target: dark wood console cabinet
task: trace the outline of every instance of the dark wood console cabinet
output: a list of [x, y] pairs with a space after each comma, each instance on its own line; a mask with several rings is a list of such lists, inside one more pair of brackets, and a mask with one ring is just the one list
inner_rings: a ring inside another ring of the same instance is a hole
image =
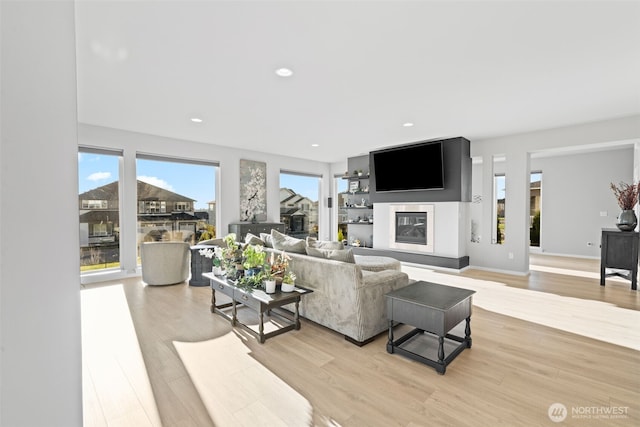
[[[600, 277], [600, 285], [605, 286], [605, 277], [612, 276], [619, 276], [631, 281], [631, 290], [637, 290], [638, 257], [640, 240], [640, 233], [628, 231], [621, 231], [617, 229], [606, 228], [602, 229], [601, 252]], [[613, 272], [607, 273], [607, 269], [627, 270], [628, 274], [617, 271]]]

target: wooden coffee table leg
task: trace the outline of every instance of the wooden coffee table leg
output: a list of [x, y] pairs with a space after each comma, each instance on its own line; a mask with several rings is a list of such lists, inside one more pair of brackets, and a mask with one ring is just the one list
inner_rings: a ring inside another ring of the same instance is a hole
[[264, 331], [264, 324], [263, 313], [264, 312], [260, 311], [259, 316], [259, 337], [260, 343], [264, 343], [265, 342]]
[[235, 298], [232, 302], [232, 313], [231, 324], [234, 328], [236, 326], [237, 318], [237, 311]]
[[294, 315], [295, 329], [298, 330], [300, 329], [299, 312], [299, 300], [298, 298], [295, 302], [295, 311]]
[[388, 336], [387, 351], [388, 353], [392, 354], [394, 353], [393, 338], [394, 340], [393, 325], [393, 320], [389, 320], [389, 327]]
[[471, 348], [472, 344], [471, 334], [470, 321], [470, 316], [466, 318], [465, 335], [465, 340], [467, 344], [467, 348]]
[[216, 290], [212, 289], [211, 306], [210, 310], [212, 314], [213, 312], [214, 314], [216, 305], [215, 291]]
[[443, 336], [439, 336], [438, 339], [439, 344], [438, 345], [438, 363], [443, 364], [444, 364], [444, 338]]

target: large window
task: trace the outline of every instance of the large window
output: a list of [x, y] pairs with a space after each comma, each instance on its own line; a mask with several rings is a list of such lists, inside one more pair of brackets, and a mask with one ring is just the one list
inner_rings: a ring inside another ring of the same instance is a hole
[[138, 212], [137, 222], [138, 226], [138, 249], [141, 242], [156, 241], [183, 241], [194, 244], [201, 240], [216, 237], [216, 212], [215, 193], [217, 168], [216, 164], [180, 159], [171, 159], [139, 154], [136, 161]]
[[286, 234], [300, 238], [309, 236], [318, 237], [319, 209], [318, 202], [319, 198], [320, 176], [305, 175], [292, 172], [281, 172], [280, 177], [280, 219], [285, 225]]
[[81, 147], [78, 154], [79, 212], [80, 242], [80, 267], [82, 272], [102, 270], [120, 267], [120, 232], [119, 170], [122, 156], [120, 152], [114, 151]]

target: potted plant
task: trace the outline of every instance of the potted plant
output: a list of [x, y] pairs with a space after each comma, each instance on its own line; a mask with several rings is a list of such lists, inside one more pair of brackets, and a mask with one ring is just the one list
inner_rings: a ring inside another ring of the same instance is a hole
[[258, 272], [263, 267], [266, 257], [266, 253], [263, 247], [259, 245], [255, 245], [247, 244], [242, 253], [243, 260], [242, 264], [244, 268], [247, 275], [252, 275]]
[[275, 277], [277, 281], [281, 281], [285, 273], [288, 269], [289, 261], [291, 258], [283, 251], [276, 256], [272, 252], [271, 256], [270, 263], [270, 268], [271, 274]]
[[253, 292], [254, 289], [259, 288], [262, 284], [262, 280], [260, 274], [255, 274], [248, 276], [246, 275], [239, 278], [235, 284], [236, 287], [241, 289], [249, 293]]
[[222, 264], [223, 252], [222, 248], [216, 246], [215, 248], [204, 248], [199, 250], [199, 254], [204, 257], [212, 260], [212, 265], [213, 267], [212, 272], [218, 276], [222, 274], [222, 270], [221, 266]]
[[276, 281], [272, 271], [270, 265], [266, 264], [263, 268], [262, 272], [260, 274], [261, 280], [263, 281], [264, 285], [265, 292], [269, 294], [275, 293], [276, 285]]
[[236, 237], [235, 233], [231, 233], [224, 237], [224, 239], [226, 246], [222, 251], [222, 262], [228, 279], [233, 280], [237, 279], [239, 270], [242, 270], [242, 250], [240, 246], [236, 241]]
[[282, 292], [292, 292], [295, 288], [295, 284], [296, 276], [291, 270], [287, 271], [283, 277], [282, 282]]
[[617, 185], [610, 183], [610, 187], [614, 193], [617, 200], [618, 204], [622, 211], [618, 217], [616, 225], [621, 231], [632, 231], [636, 228], [637, 222], [637, 217], [633, 209], [638, 202], [638, 198], [640, 193], [640, 183], [630, 184], [621, 182]]

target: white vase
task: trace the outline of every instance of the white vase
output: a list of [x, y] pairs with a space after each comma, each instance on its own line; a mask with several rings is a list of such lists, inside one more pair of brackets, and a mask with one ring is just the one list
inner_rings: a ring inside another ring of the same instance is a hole
[[294, 291], [295, 287], [296, 286], [292, 283], [293, 284], [285, 283], [283, 281], [281, 289], [283, 293], [284, 292], [290, 292]]
[[269, 294], [275, 293], [276, 285], [276, 281], [274, 280], [265, 280], [264, 283], [265, 287], [265, 291], [268, 295]]

